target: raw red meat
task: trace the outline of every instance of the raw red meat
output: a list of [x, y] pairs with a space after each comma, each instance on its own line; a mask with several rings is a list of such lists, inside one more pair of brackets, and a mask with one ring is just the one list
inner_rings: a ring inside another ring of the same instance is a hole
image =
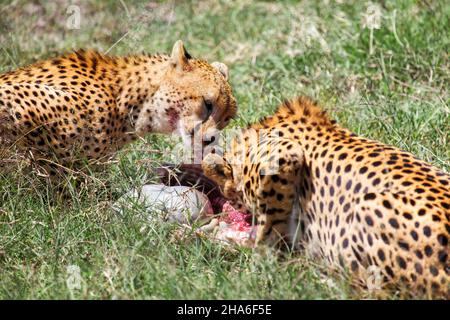
[[237, 210], [227, 201], [228, 202], [225, 202], [222, 208], [222, 212], [227, 214], [227, 216], [225, 216], [223, 220], [229, 224], [230, 224], [238, 231], [248, 231], [251, 227], [251, 218], [252, 220], [251, 214], [247, 214], [239, 211]]
[[215, 215], [220, 215], [215, 219], [217, 224], [218, 217], [218, 230], [215, 236], [217, 239], [242, 245], [249, 245], [252, 241], [254, 234], [252, 224], [252, 215], [236, 210], [224, 196], [215, 182], [205, 177], [200, 165], [188, 164], [182, 164], [178, 166], [167, 164], [157, 169], [156, 171], [162, 183], [170, 186], [179, 185], [193, 187], [207, 195], [213, 209]]

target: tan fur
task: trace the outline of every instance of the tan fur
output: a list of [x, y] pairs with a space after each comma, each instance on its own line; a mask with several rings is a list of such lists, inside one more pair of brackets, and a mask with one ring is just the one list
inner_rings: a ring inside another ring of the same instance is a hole
[[[223, 158], [213, 154], [208, 155], [203, 162], [204, 172], [222, 187], [226, 186], [224, 193], [256, 215], [258, 226], [256, 243], [292, 243], [304, 249], [307, 255], [325, 260], [332, 267], [349, 269], [358, 282], [367, 285], [379, 271], [382, 286], [393, 284], [397, 287], [405, 286], [413, 296], [419, 293], [440, 297], [449, 297], [450, 273], [449, 251], [450, 225], [450, 176], [442, 171], [397, 148], [359, 137], [336, 124], [317, 106], [305, 97], [285, 102], [274, 115], [250, 127], [232, 143]], [[280, 132], [279, 138], [272, 138], [274, 144], [278, 143], [278, 159], [280, 166], [276, 173], [264, 174], [269, 166], [265, 143], [246, 143], [254, 131]], [[243, 163], [236, 161], [240, 156], [237, 147], [244, 145]]]
[[31, 151], [35, 158], [49, 159], [65, 165], [84, 159], [106, 159], [125, 144], [148, 132], [169, 133], [176, 132], [187, 135], [192, 135], [197, 124], [201, 134], [211, 130], [222, 129], [236, 113], [236, 103], [227, 80], [228, 72], [225, 65], [215, 63], [216, 67], [203, 60], [191, 58], [179, 40], [174, 47], [171, 55], [141, 55], [122, 57], [112, 57], [92, 51], [79, 51], [56, 58], [43, 61], [0, 75], [0, 137], [1, 145], [0, 156], [13, 148], [23, 152]]

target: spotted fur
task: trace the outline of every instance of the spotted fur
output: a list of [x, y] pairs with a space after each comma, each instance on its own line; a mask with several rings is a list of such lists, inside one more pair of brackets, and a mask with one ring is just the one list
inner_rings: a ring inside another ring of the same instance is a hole
[[[407, 286], [413, 295], [421, 292], [429, 295], [449, 297], [450, 275], [449, 248], [450, 226], [450, 175], [398, 148], [357, 136], [336, 124], [317, 106], [305, 97], [285, 102], [274, 115], [248, 128], [234, 139], [223, 157], [211, 153], [203, 160], [203, 168], [206, 174], [221, 186], [226, 196], [243, 205], [257, 217], [257, 235], [256, 244], [282, 242], [291, 243], [304, 249], [309, 256], [317, 257], [336, 267], [349, 269], [359, 283], [366, 283], [372, 272], [380, 272], [383, 285]], [[276, 158], [267, 151], [275, 150]]]
[[203, 60], [193, 58], [185, 51], [182, 41], [177, 41], [170, 55], [143, 55], [120, 57], [109, 56], [93, 51], [80, 51], [44, 61], [0, 75], [0, 160], [10, 150], [31, 151], [33, 158], [49, 159], [65, 165], [82, 159], [95, 160], [107, 158], [124, 145], [149, 132], [166, 133], [176, 132], [191, 136], [197, 127], [203, 134], [210, 130], [222, 129], [236, 113], [236, 103], [227, 80], [227, 66], [217, 62], [210, 64]]

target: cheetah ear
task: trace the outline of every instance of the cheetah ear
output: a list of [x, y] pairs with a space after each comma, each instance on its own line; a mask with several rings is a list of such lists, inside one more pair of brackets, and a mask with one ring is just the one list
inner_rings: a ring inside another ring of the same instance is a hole
[[226, 180], [232, 179], [232, 171], [231, 166], [227, 163], [225, 159], [217, 154], [210, 153], [206, 155], [202, 162], [202, 169], [205, 175], [219, 184], [224, 185]]
[[187, 63], [188, 65], [188, 61], [191, 57], [189, 53], [185, 50], [183, 43], [181, 40], [177, 40], [179, 41], [176, 41], [172, 49], [171, 57], [170, 59], [172, 66], [178, 69], [179, 70], [183, 70], [183, 68]]
[[210, 64], [215, 68], [224, 76], [225, 80], [228, 80], [229, 75], [228, 68], [224, 63], [218, 62], [217, 61]]

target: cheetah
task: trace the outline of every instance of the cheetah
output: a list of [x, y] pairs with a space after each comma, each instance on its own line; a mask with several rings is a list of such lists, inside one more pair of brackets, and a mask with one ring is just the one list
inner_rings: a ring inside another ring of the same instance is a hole
[[[202, 138], [212, 130], [221, 130], [235, 115], [238, 108], [229, 83], [227, 66], [219, 62], [208, 63], [204, 60], [193, 58], [185, 49], [180, 39], [174, 45], [170, 56], [161, 54], [151, 55], [146, 54], [120, 57], [107, 55], [94, 51], [81, 50], [55, 58], [40, 62], [0, 75], [0, 162], [12, 149], [32, 154], [33, 159], [49, 160], [67, 166], [81, 160], [98, 160], [108, 158], [126, 144], [148, 133], [177, 133], [191, 138], [195, 134]], [[51, 167], [50, 176], [55, 174], [55, 168]]]
[[231, 198], [237, 207], [241, 206], [253, 214], [257, 230], [254, 245], [287, 243], [296, 246], [310, 257], [320, 259], [337, 270], [347, 270], [354, 281], [368, 288], [370, 276], [378, 274], [381, 288], [408, 288], [414, 295], [439, 296], [450, 297], [450, 269], [449, 256], [450, 218], [450, 175], [404, 151], [392, 146], [360, 137], [340, 126], [319, 107], [307, 98], [301, 97], [282, 104], [274, 114], [249, 127], [234, 137], [223, 153], [219, 148], [205, 156], [202, 165], [205, 175], [218, 183], [226, 197]]

